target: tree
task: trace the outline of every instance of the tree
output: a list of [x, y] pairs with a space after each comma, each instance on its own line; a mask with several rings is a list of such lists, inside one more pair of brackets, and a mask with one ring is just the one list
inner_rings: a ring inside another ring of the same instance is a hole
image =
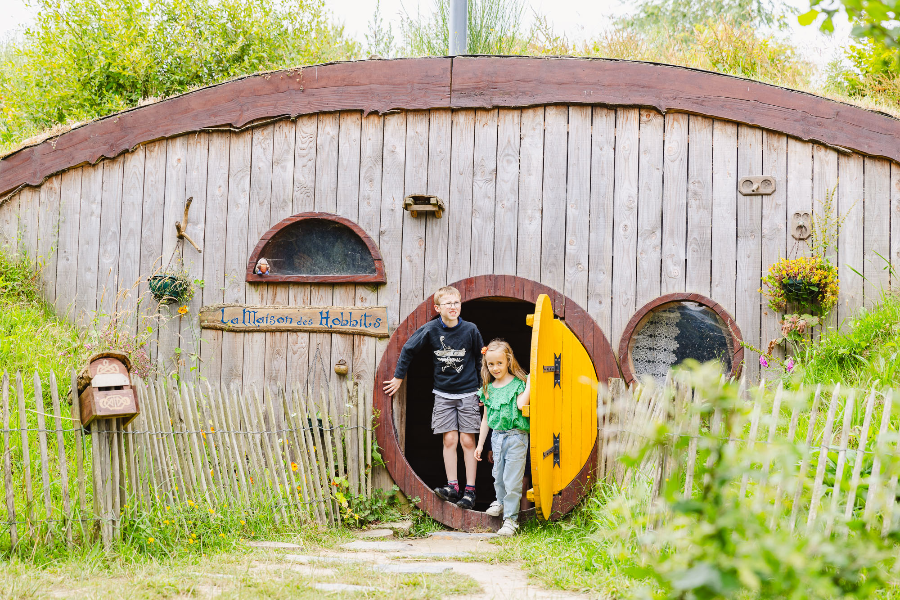
[[783, 21], [783, 13], [777, 9], [771, 0], [643, 0], [632, 15], [619, 19], [619, 27], [632, 28], [644, 33], [652, 33], [660, 31], [688, 36], [693, 34], [696, 27], [711, 23], [728, 22], [737, 26], [748, 25], [758, 27], [780, 25]]
[[38, 0], [36, 21], [20, 39], [12, 41], [0, 58], [0, 143], [8, 147], [51, 126], [92, 119], [152, 100], [248, 74], [358, 55], [358, 45], [344, 37], [342, 28], [331, 23], [322, 0], [85, 0]]
[[394, 54], [394, 37], [392, 28], [389, 24], [385, 30], [380, 10], [380, 0], [377, 0], [375, 9], [372, 20], [369, 24], [369, 31], [365, 36], [367, 47], [367, 54], [370, 56], [377, 56], [383, 58], [391, 58]]
[[[900, 0], [810, 0], [810, 10], [798, 17], [800, 24], [806, 26], [813, 24], [820, 16], [824, 16], [819, 25], [820, 29], [827, 33], [832, 33], [834, 29], [833, 17], [843, 9], [853, 25], [851, 36], [861, 39], [868, 39], [880, 45], [895, 49], [900, 48]], [[894, 70], [900, 71], [900, 65], [896, 59]]]
[[[524, 29], [523, 18], [526, 0], [469, 0], [467, 54], [518, 54], [525, 53], [534, 34]], [[434, 0], [434, 11], [426, 16], [419, 14], [414, 18], [407, 13], [402, 16], [401, 25], [405, 48], [403, 53], [414, 56], [446, 56], [449, 52], [449, 35], [448, 31], [449, 11], [449, 0]]]

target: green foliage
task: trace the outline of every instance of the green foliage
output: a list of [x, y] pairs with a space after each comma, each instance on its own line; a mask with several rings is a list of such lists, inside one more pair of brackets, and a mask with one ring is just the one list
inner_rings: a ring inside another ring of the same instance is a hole
[[[636, 540], [640, 543], [638, 566], [630, 570], [633, 576], [651, 578], [659, 588], [652, 595], [658, 598], [684, 599], [736, 598], [748, 593], [761, 598], [807, 598], [868, 597], [891, 584], [895, 560], [894, 539], [883, 539], [875, 527], [871, 532], [859, 521], [840, 522], [841, 534], [827, 533], [818, 528], [792, 530], [787, 523], [792, 510], [780, 504], [773, 505], [771, 486], [757, 487], [749, 498], [739, 490], [760, 479], [760, 448], [732, 442], [743, 437], [749, 424], [752, 404], [743, 401], [737, 382], [721, 383], [717, 364], [691, 367], [684, 375], [703, 402], [689, 406], [688, 414], [672, 426], [684, 431], [693, 413], [698, 413], [702, 422], [721, 414], [721, 428], [701, 429], [696, 440], [699, 457], [695, 464], [695, 480], [702, 483], [689, 500], [683, 497], [680, 481], [670, 481], [662, 490], [664, 505], [660, 512], [650, 511], [647, 523], [662, 521], [662, 525], [648, 530]], [[798, 484], [797, 462], [804, 449], [783, 437], [765, 449], [766, 460], [772, 461], [771, 476], [788, 489]], [[635, 466], [648, 454], [670, 447], [670, 433], [666, 425], [658, 425], [656, 430], [630, 459]], [[691, 439], [685, 435], [674, 439], [673, 456], [683, 456]], [[788, 405], [808, 398], [787, 396]]]
[[70, 371], [83, 359], [85, 352], [78, 330], [73, 326], [57, 317], [52, 306], [42, 300], [39, 271], [30, 259], [23, 255], [14, 258], [0, 251], [0, 373], [22, 371], [27, 376], [37, 370], [45, 379], [51, 371], [55, 373], [60, 392], [64, 395], [69, 385]]
[[870, 97], [878, 97], [887, 99], [900, 106], [900, 49], [888, 47], [879, 43], [865, 40], [848, 46], [844, 57], [849, 66], [843, 63], [835, 64], [829, 76], [829, 83], [849, 96], [857, 98]]
[[738, 26], [747, 25], [754, 28], [766, 26], [773, 26], [783, 23], [783, 12], [774, 2], [765, 0], [641, 0], [633, 13], [617, 21], [621, 27], [635, 30], [642, 33], [653, 33], [662, 31], [666, 33], [690, 37], [698, 27], [706, 27], [711, 23], [726, 21]]
[[900, 48], [900, 0], [810, 0], [810, 10], [797, 18], [801, 25], [808, 26], [820, 19], [819, 28], [826, 33], [834, 33], [833, 17], [841, 11], [845, 11], [853, 26], [851, 36], [872, 41], [890, 48]]
[[[469, 0], [467, 54], [491, 54], [504, 55], [526, 53], [529, 45], [535, 34], [524, 29], [523, 16], [526, 4], [523, 0]], [[401, 27], [403, 38], [403, 54], [411, 56], [443, 56], [449, 53], [449, 0], [434, 0], [434, 10], [429, 14], [412, 16], [406, 13], [402, 16]]]
[[342, 522], [349, 527], [364, 527], [372, 523], [398, 520], [402, 518], [401, 505], [398, 495], [399, 489], [396, 485], [389, 491], [374, 488], [371, 497], [352, 493], [348, 480], [344, 477], [338, 477], [331, 483], [335, 488], [332, 493], [339, 505]]
[[365, 34], [367, 53], [370, 56], [377, 56], [383, 58], [390, 58], [395, 54], [393, 29], [390, 25], [385, 28], [380, 9], [380, 0], [377, 0], [375, 9], [372, 20], [369, 24], [369, 31]]
[[620, 26], [585, 43], [579, 54], [611, 58], [633, 59], [672, 64], [720, 72], [799, 89], [808, 86], [813, 70], [792, 45], [747, 23], [739, 23], [726, 18], [696, 25], [690, 35], [672, 35], [664, 30], [643, 32]]
[[802, 353], [798, 356], [805, 383], [839, 384], [848, 386], [864, 388], [874, 385], [881, 387], [894, 387], [900, 385], [900, 298], [889, 293], [882, 296], [881, 302], [870, 308], [864, 308], [841, 330], [829, 330], [820, 340], [805, 347]]
[[330, 23], [322, 0], [160, 0], [38, 0], [35, 24], [4, 53], [0, 71], [0, 144], [10, 146], [30, 135], [51, 126], [92, 119], [138, 105], [144, 101], [182, 93], [191, 89], [255, 72], [321, 62], [354, 55], [359, 51], [356, 43], [346, 39], [341, 28]]

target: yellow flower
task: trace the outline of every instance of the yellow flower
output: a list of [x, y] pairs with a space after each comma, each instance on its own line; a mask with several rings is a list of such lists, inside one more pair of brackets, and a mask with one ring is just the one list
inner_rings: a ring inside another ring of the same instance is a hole
[[188, 313], [189, 311], [188, 307], [186, 306], [181, 306], [178, 310], [178, 312], [180, 315], [184, 315]]
[[225, 538], [226, 537], [224, 533], [220, 533], [219, 535], [221, 538]]
[[149, 544], [155, 543], [153, 542], [155, 541], [153, 537], [148, 537], [147, 541], [148, 541]]
[[292, 462], [291, 464], [291, 468], [294, 472], [298, 471], [299, 467], [296, 462]]
[[246, 522], [243, 520], [240, 521], [241, 525], [246, 525]]
[[214, 514], [215, 513], [214, 509], [208, 509], [208, 510], [210, 514]]
[[194, 542], [194, 540], [192, 539], [188, 539], [189, 544], [193, 544]]
[[194, 506], [194, 502], [190, 500], [188, 500], [188, 502], [189, 506], [193, 507]]

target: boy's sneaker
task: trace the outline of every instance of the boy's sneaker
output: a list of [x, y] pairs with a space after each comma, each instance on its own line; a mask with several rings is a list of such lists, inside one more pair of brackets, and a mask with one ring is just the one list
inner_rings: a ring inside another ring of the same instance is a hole
[[459, 490], [448, 484], [434, 489], [435, 494], [444, 501], [455, 503], [460, 499], [460, 494]]
[[495, 500], [489, 507], [485, 512], [487, 515], [497, 517], [503, 515], [503, 506], [500, 502]]
[[476, 496], [474, 490], [466, 490], [463, 495], [461, 499], [457, 502], [457, 506], [461, 508], [470, 510], [474, 508]]
[[516, 532], [518, 528], [518, 524], [514, 521], [510, 519], [506, 519], [503, 524], [503, 526], [497, 531], [497, 535], [506, 537], [509, 536], [513, 536]]

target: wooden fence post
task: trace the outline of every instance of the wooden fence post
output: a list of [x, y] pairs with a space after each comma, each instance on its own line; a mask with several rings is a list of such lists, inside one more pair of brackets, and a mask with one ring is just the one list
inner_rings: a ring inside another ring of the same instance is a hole
[[9, 382], [9, 375], [4, 370], [2, 381], [3, 423], [4, 432], [3, 461], [6, 504], [11, 543], [11, 549], [16, 549], [18, 545], [18, 532], [11, 464], [10, 423]]

